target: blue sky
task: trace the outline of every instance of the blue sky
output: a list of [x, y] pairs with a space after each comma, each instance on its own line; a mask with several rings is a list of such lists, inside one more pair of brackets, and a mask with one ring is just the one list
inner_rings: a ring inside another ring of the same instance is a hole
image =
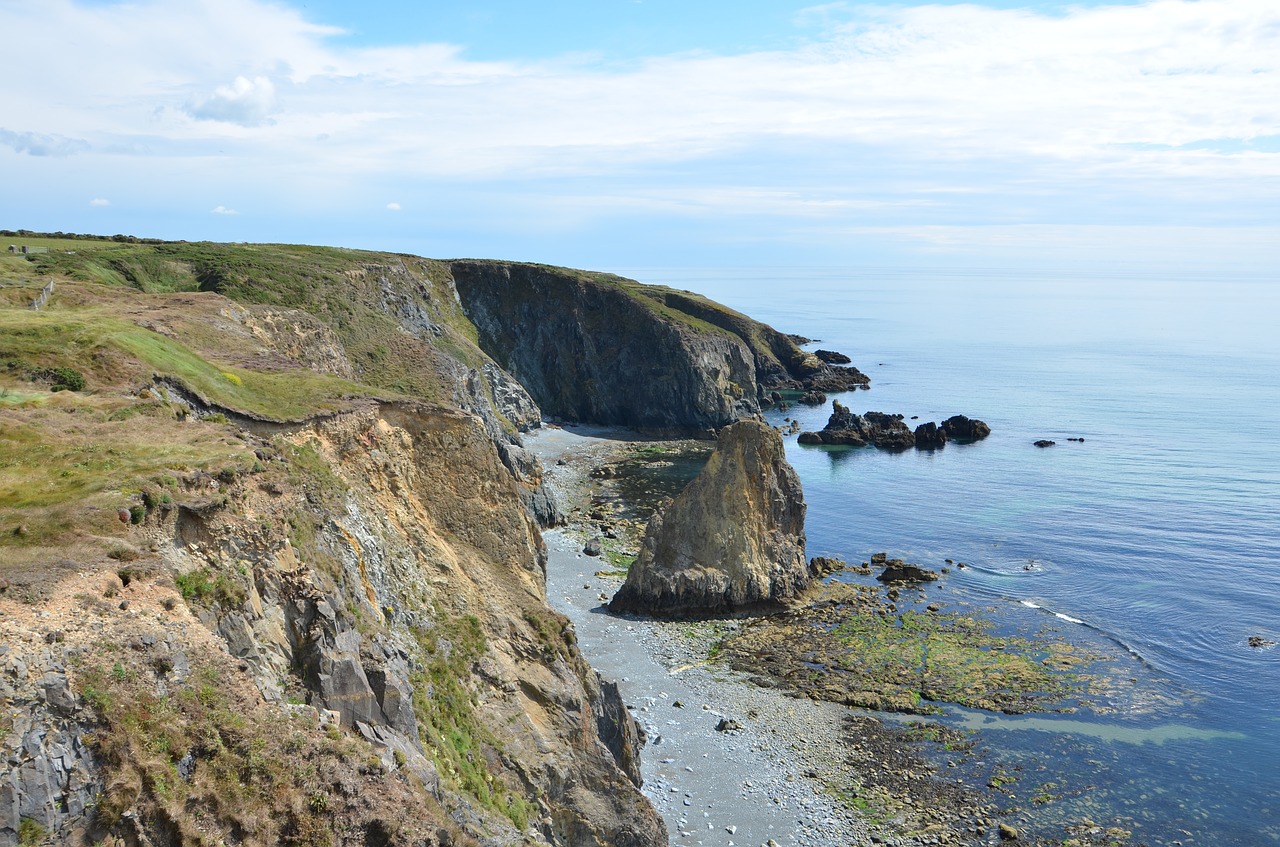
[[1144, 263], [1264, 276], [1280, 270], [1280, 5], [1272, 0], [1157, 0], [1123, 3], [826, 4], [756, 0], [582, 0], [542, 3], [484, 0], [467, 3], [220, 0], [0, 0], [9, 35], [0, 65], [10, 84], [0, 116], [0, 227], [146, 235], [172, 238], [320, 243], [446, 256], [489, 256], [591, 267], [793, 265], [1024, 266]]

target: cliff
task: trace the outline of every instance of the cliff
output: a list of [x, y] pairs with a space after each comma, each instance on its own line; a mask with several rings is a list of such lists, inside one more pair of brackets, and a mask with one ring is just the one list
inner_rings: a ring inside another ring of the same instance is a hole
[[788, 336], [699, 295], [659, 286], [649, 286], [616, 276], [535, 265], [479, 261], [453, 261], [449, 266], [463, 310], [477, 328], [479, 345], [526, 387], [545, 413], [566, 420], [632, 427], [655, 432], [703, 434], [757, 413], [770, 392], [781, 389], [846, 390], [869, 382], [857, 369], [833, 366], [799, 349]]
[[91, 841], [115, 844], [537, 844], [648, 847], [666, 843], [665, 828], [637, 787], [639, 737], [615, 687], [603, 684], [577, 651], [572, 628], [545, 604], [539, 522], [555, 520], [556, 508], [519, 436], [540, 417], [528, 393], [475, 344], [475, 329], [459, 309], [447, 266], [415, 258], [308, 248], [200, 244], [78, 245], [75, 253], [40, 256], [58, 286], [44, 311], [32, 312], [19, 280], [0, 267], [0, 694], [5, 708], [0, 721], [0, 844]]
[[758, 421], [742, 421], [724, 429], [704, 469], [684, 490], [654, 514], [646, 528], [637, 558], [630, 568], [625, 582], [609, 603], [610, 611], [676, 616], [723, 613], [779, 604], [806, 589], [812, 574], [805, 557], [804, 515], [806, 510], [799, 479], [786, 460], [781, 436], [771, 427]]

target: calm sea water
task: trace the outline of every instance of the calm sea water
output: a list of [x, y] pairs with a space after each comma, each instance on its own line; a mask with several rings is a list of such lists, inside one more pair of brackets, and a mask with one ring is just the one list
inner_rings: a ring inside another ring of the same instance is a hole
[[[1098, 709], [1067, 716], [995, 716], [952, 710], [947, 720], [978, 730], [984, 748], [1023, 768], [1023, 803], [1046, 782], [1064, 799], [1032, 814], [1027, 824], [1048, 837], [1065, 820], [1121, 821], [1145, 844], [1244, 845], [1280, 843], [1280, 650], [1248, 647], [1251, 635], [1280, 642], [1280, 294], [1280, 280], [1212, 278], [1132, 269], [1088, 274], [1017, 274], [988, 271], [943, 272], [624, 269], [626, 276], [703, 293], [781, 329], [821, 339], [820, 347], [846, 352], [872, 379], [872, 389], [837, 397], [856, 411], [877, 410], [938, 421], [957, 412], [988, 421], [994, 433], [980, 444], [897, 454], [804, 447], [788, 438], [788, 455], [806, 487], [809, 552], [862, 560], [878, 550], [938, 568], [946, 557], [972, 565], [947, 575], [934, 597], [983, 605], [1008, 626], [1041, 627], [1107, 651], [1120, 686]], [[771, 418], [795, 417], [805, 430], [822, 428], [831, 409], [795, 407]], [[1040, 437], [1058, 442], [1047, 450], [1031, 446]]]

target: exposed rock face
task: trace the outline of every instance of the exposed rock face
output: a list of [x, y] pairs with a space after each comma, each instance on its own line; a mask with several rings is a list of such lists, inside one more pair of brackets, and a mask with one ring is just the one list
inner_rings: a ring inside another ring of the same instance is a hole
[[990, 427], [982, 421], [959, 415], [949, 418], [940, 425], [932, 422], [921, 423], [913, 432], [904, 421], [904, 415], [869, 411], [861, 415], [854, 414], [837, 400], [833, 402], [833, 411], [824, 429], [818, 432], [801, 432], [798, 441], [803, 444], [822, 444], [860, 447], [870, 445], [887, 450], [903, 450], [913, 446], [920, 449], [940, 449], [950, 440], [964, 443], [983, 439], [990, 433]]
[[790, 338], [737, 312], [691, 294], [611, 276], [534, 265], [456, 260], [450, 267], [462, 307], [479, 332], [481, 346], [526, 388], [546, 414], [566, 420], [625, 426], [668, 433], [703, 433], [757, 414], [764, 396], [775, 389], [847, 390], [870, 381], [856, 369], [834, 367], [799, 349]]
[[786, 461], [780, 434], [759, 421], [744, 421], [725, 428], [704, 470], [673, 500], [654, 514], [645, 532], [637, 560], [631, 567], [626, 581], [608, 605], [612, 611], [677, 616], [727, 612], [775, 604], [794, 597], [808, 586], [813, 573], [804, 555], [805, 504], [797, 475]]
[[[5, 596], [0, 625], [0, 695], [14, 709], [0, 725], [6, 756], [0, 771], [0, 845], [15, 845], [24, 818], [60, 842], [119, 835], [160, 846], [181, 843], [193, 822], [149, 787], [166, 762], [125, 744], [111, 718], [80, 693], [92, 687], [121, 711], [138, 714], [152, 696], [177, 696], [217, 668], [219, 697], [229, 697], [252, 731], [285, 719], [300, 756], [318, 756], [324, 805], [305, 812], [313, 820], [335, 821], [335, 844], [362, 844], [368, 831], [402, 832], [377, 844], [512, 843], [527, 841], [584, 846], [656, 847], [666, 843], [665, 826], [638, 790], [641, 737], [614, 687], [604, 684], [578, 653], [570, 627], [543, 600], [543, 549], [537, 528], [522, 505], [519, 486], [479, 417], [421, 403], [383, 403], [298, 426], [262, 448], [265, 475], [223, 484], [201, 477], [171, 508], [155, 511], [136, 529], [160, 549], [130, 565], [147, 574], [121, 586], [115, 561], [98, 571], [88, 562], [44, 605], [47, 620]], [[529, 798], [526, 826], [469, 792], [452, 766], [442, 733], [454, 726], [478, 726], [469, 743], [495, 797]], [[207, 808], [212, 753], [199, 747], [173, 751], [191, 809]], [[288, 444], [304, 449], [328, 470], [303, 482], [273, 469]], [[246, 845], [280, 843], [288, 819], [264, 818], [237, 837]], [[334, 744], [331, 734], [355, 748], [348, 771], [312, 750]], [[166, 573], [195, 576], [211, 593], [179, 597]], [[286, 539], [289, 519], [315, 534], [297, 550]], [[448, 696], [451, 711], [431, 711]]]

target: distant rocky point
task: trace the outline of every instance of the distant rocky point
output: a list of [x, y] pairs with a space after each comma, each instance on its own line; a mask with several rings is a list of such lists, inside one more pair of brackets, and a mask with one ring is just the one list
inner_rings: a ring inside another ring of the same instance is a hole
[[462, 310], [476, 329], [480, 347], [524, 387], [546, 416], [569, 421], [631, 427], [652, 433], [705, 436], [735, 421], [756, 416], [763, 406], [780, 401], [782, 391], [848, 391], [869, 384], [869, 378], [856, 368], [831, 364], [799, 347], [796, 339], [700, 295], [661, 286], [646, 285], [614, 275], [523, 263], [461, 260], [448, 264]]

